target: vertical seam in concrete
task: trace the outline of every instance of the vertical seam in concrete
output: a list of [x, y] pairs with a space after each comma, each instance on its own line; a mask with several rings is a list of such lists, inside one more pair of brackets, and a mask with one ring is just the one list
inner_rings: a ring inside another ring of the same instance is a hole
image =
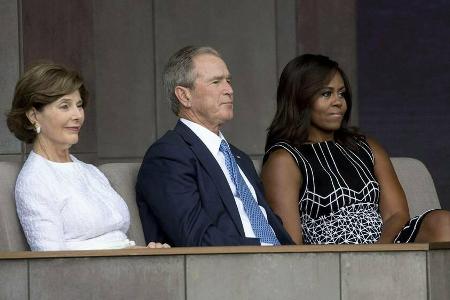
[[187, 255], [184, 255], [184, 286], [185, 300], [189, 299], [188, 298], [187, 283]]
[[431, 293], [430, 272], [430, 268], [429, 264], [430, 260], [429, 261], [429, 256], [431, 252], [429, 249], [427, 252], [426, 250], [426, 256], [425, 260], [426, 264], [426, 281], [427, 299], [430, 300], [431, 298]]
[[156, 24], [155, 1], [157, 0], [153, 0], [152, 3], [152, 29], [153, 49], [153, 57], [154, 85], [154, 100], [153, 98], [154, 104], [154, 122], [155, 126], [154, 133], [155, 139], [157, 139], [159, 130], [158, 125], [158, 112], [157, 91], [158, 78], [157, 73], [157, 67], [156, 62], [157, 64], [156, 55]]
[[30, 262], [31, 261], [27, 260], [27, 286], [28, 300], [32, 299], [31, 298], [30, 281]]
[[[358, 84], [359, 86], [358, 66], [359, 62], [358, 55], [359, 57], [358, 46], [358, 21], [359, 21], [357, 1], [353, 1], [353, 17], [354, 41], [355, 43], [353, 48], [354, 52], [354, 75], [353, 82], [352, 86], [354, 87], [352, 90], [352, 116], [353, 114], [352, 123], [353, 126], [359, 126], [359, 94], [358, 96], [359, 91]], [[356, 123], [355, 121], [356, 118]]]
[[23, 60], [24, 62], [23, 55], [23, 40], [22, 11], [22, 0], [17, 0], [17, 4], [18, 24], [18, 34], [19, 54], [19, 74], [22, 75], [23, 71]]
[[275, 61], [275, 73], [277, 74], [277, 78], [278, 78], [280, 74], [278, 74], [279, 72], [279, 49], [278, 40], [279, 42], [278, 34], [279, 26], [278, 22], [279, 18], [278, 17], [277, 0], [274, 0], [274, 15], [275, 23], [274, 21], [275, 31], [275, 56], [276, 54]]
[[299, 44], [298, 23], [299, 16], [298, 7], [299, 9], [298, 1], [300, 0], [295, 0], [295, 5], [294, 3], [295, 9], [295, 55], [297, 56], [299, 53], [299, 49], [298, 42]]
[[[95, 165], [99, 165], [99, 144], [98, 121], [97, 105], [98, 101], [97, 92], [97, 59], [96, 61], [97, 52], [96, 45], [98, 45], [96, 38], [96, 23], [95, 19], [96, 17], [96, 13], [94, 1], [89, 2], [90, 17], [90, 33], [92, 36], [92, 58], [94, 62], [92, 62], [93, 78], [92, 86], [95, 99], [94, 100], [95, 102], [93, 106], [95, 111], [95, 116], [91, 119], [93, 119], [95, 123], [94, 129], [95, 143], [94, 141], [95, 148], [95, 152], [88, 152], [94, 154]], [[83, 151], [83, 154], [88, 154], [88, 153]]]
[[341, 265], [342, 257], [342, 253], [339, 253], [339, 299], [342, 300], [342, 270]]
[[[22, 6], [22, 0], [17, 0], [17, 4], [18, 30], [18, 37], [19, 59], [19, 76], [21, 77], [23, 73], [24, 67], [23, 46], [23, 22], [22, 17], [23, 19]], [[21, 146], [21, 163], [23, 163], [25, 159], [26, 148], [26, 144], [24, 142], [20, 142]]]

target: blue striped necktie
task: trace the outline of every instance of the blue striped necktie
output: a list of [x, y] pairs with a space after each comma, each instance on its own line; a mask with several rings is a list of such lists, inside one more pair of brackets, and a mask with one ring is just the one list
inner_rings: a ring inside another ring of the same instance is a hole
[[264, 215], [263, 214], [257, 202], [254, 198], [249, 188], [240, 173], [236, 162], [227, 142], [223, 139], [221, 142], [219, 150], [222, 152], [225, 158], [225, 163], [228, 171], [236, 187], [237, 193], [243, 203], [244, 209], [247, 214], [256, 237], [260, 239], [260, 241], [269, 244], [276, 245], [280, 244], [278, 240]]

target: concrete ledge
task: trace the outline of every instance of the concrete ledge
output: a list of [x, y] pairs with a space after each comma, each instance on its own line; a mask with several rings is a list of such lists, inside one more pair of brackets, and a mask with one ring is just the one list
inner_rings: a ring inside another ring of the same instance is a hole
[[153, 249], [141, 248], [118, 250], [34, 252], [0, 252], [0, 299], [201, 299], [411, 299], [450, 299], [448, 283], [450, 276], [450, 243], [434, 244], [384, 245], [339, 245], [260, 247], [216, 247]]
[[20, 251], [14, 252], [4, 251], [0, 251], [0, 260], [5, 259], [23, 259], [69, 257], [99, 257], [122, 256], [133, 256], [137, 255], [141, 256], [164, 255], [200, 255], [205, 254], [209, 255], [218, 254], [271, 253], [307, 253], [336, 252], [340, 253], [345, 252], [367, 252], [390, 251], [427, 251], [434, 247], [433, 249], [450, 249], [450, 243], [418, 244], [382, 244], [360, 245], [305, 245], [283, 246], [270, 247], [260, 246], [244, 246], [222, 247], [180, 247], [165, 249], [151, 249], [143, 247], [138, 247], [129, 249], [107, 250], [64, 251], [48, 251], [42, 252]]

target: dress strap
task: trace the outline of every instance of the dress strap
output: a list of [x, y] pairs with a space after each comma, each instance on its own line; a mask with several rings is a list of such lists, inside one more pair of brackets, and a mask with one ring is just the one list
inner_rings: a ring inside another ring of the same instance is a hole
[[297, 149], [286, 142], [278, 142], [269, 147], [265, 154], [263, 159], [263, 163], [268, 159], [271, 153], [279, 149], [284, 149], [290, 153], [295, 160], [298, 166], [299, 164], [299, 162], [300, 154]]

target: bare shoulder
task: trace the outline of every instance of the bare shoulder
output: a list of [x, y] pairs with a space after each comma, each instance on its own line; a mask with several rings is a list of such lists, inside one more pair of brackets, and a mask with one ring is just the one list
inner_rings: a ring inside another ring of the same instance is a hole
[[279, 177], [282, 176], [293, 176], [298, 178], [300, 176], [300, 172], [295, 159], [290, 152], [285, 149], [281, 148], [272, 152], [263, 166], [261, 174], [262, 177], [273, 176]]
[[387, 152], [384, 148], [377, 140], [372, 137], [366, 137], [366, 140], [372, 150], [374, 154], [375, 158], [380, 157], [386, 157], [388, 158], [389, 156]]
[[283, 148], [279, 148], [271, 153], [270, 154], [267, 160], [264, 165], [265, 166], [269, 167], [278, 166], [282, 167], [291, 166], [297, 166], [295, 159], [290, 152]]

